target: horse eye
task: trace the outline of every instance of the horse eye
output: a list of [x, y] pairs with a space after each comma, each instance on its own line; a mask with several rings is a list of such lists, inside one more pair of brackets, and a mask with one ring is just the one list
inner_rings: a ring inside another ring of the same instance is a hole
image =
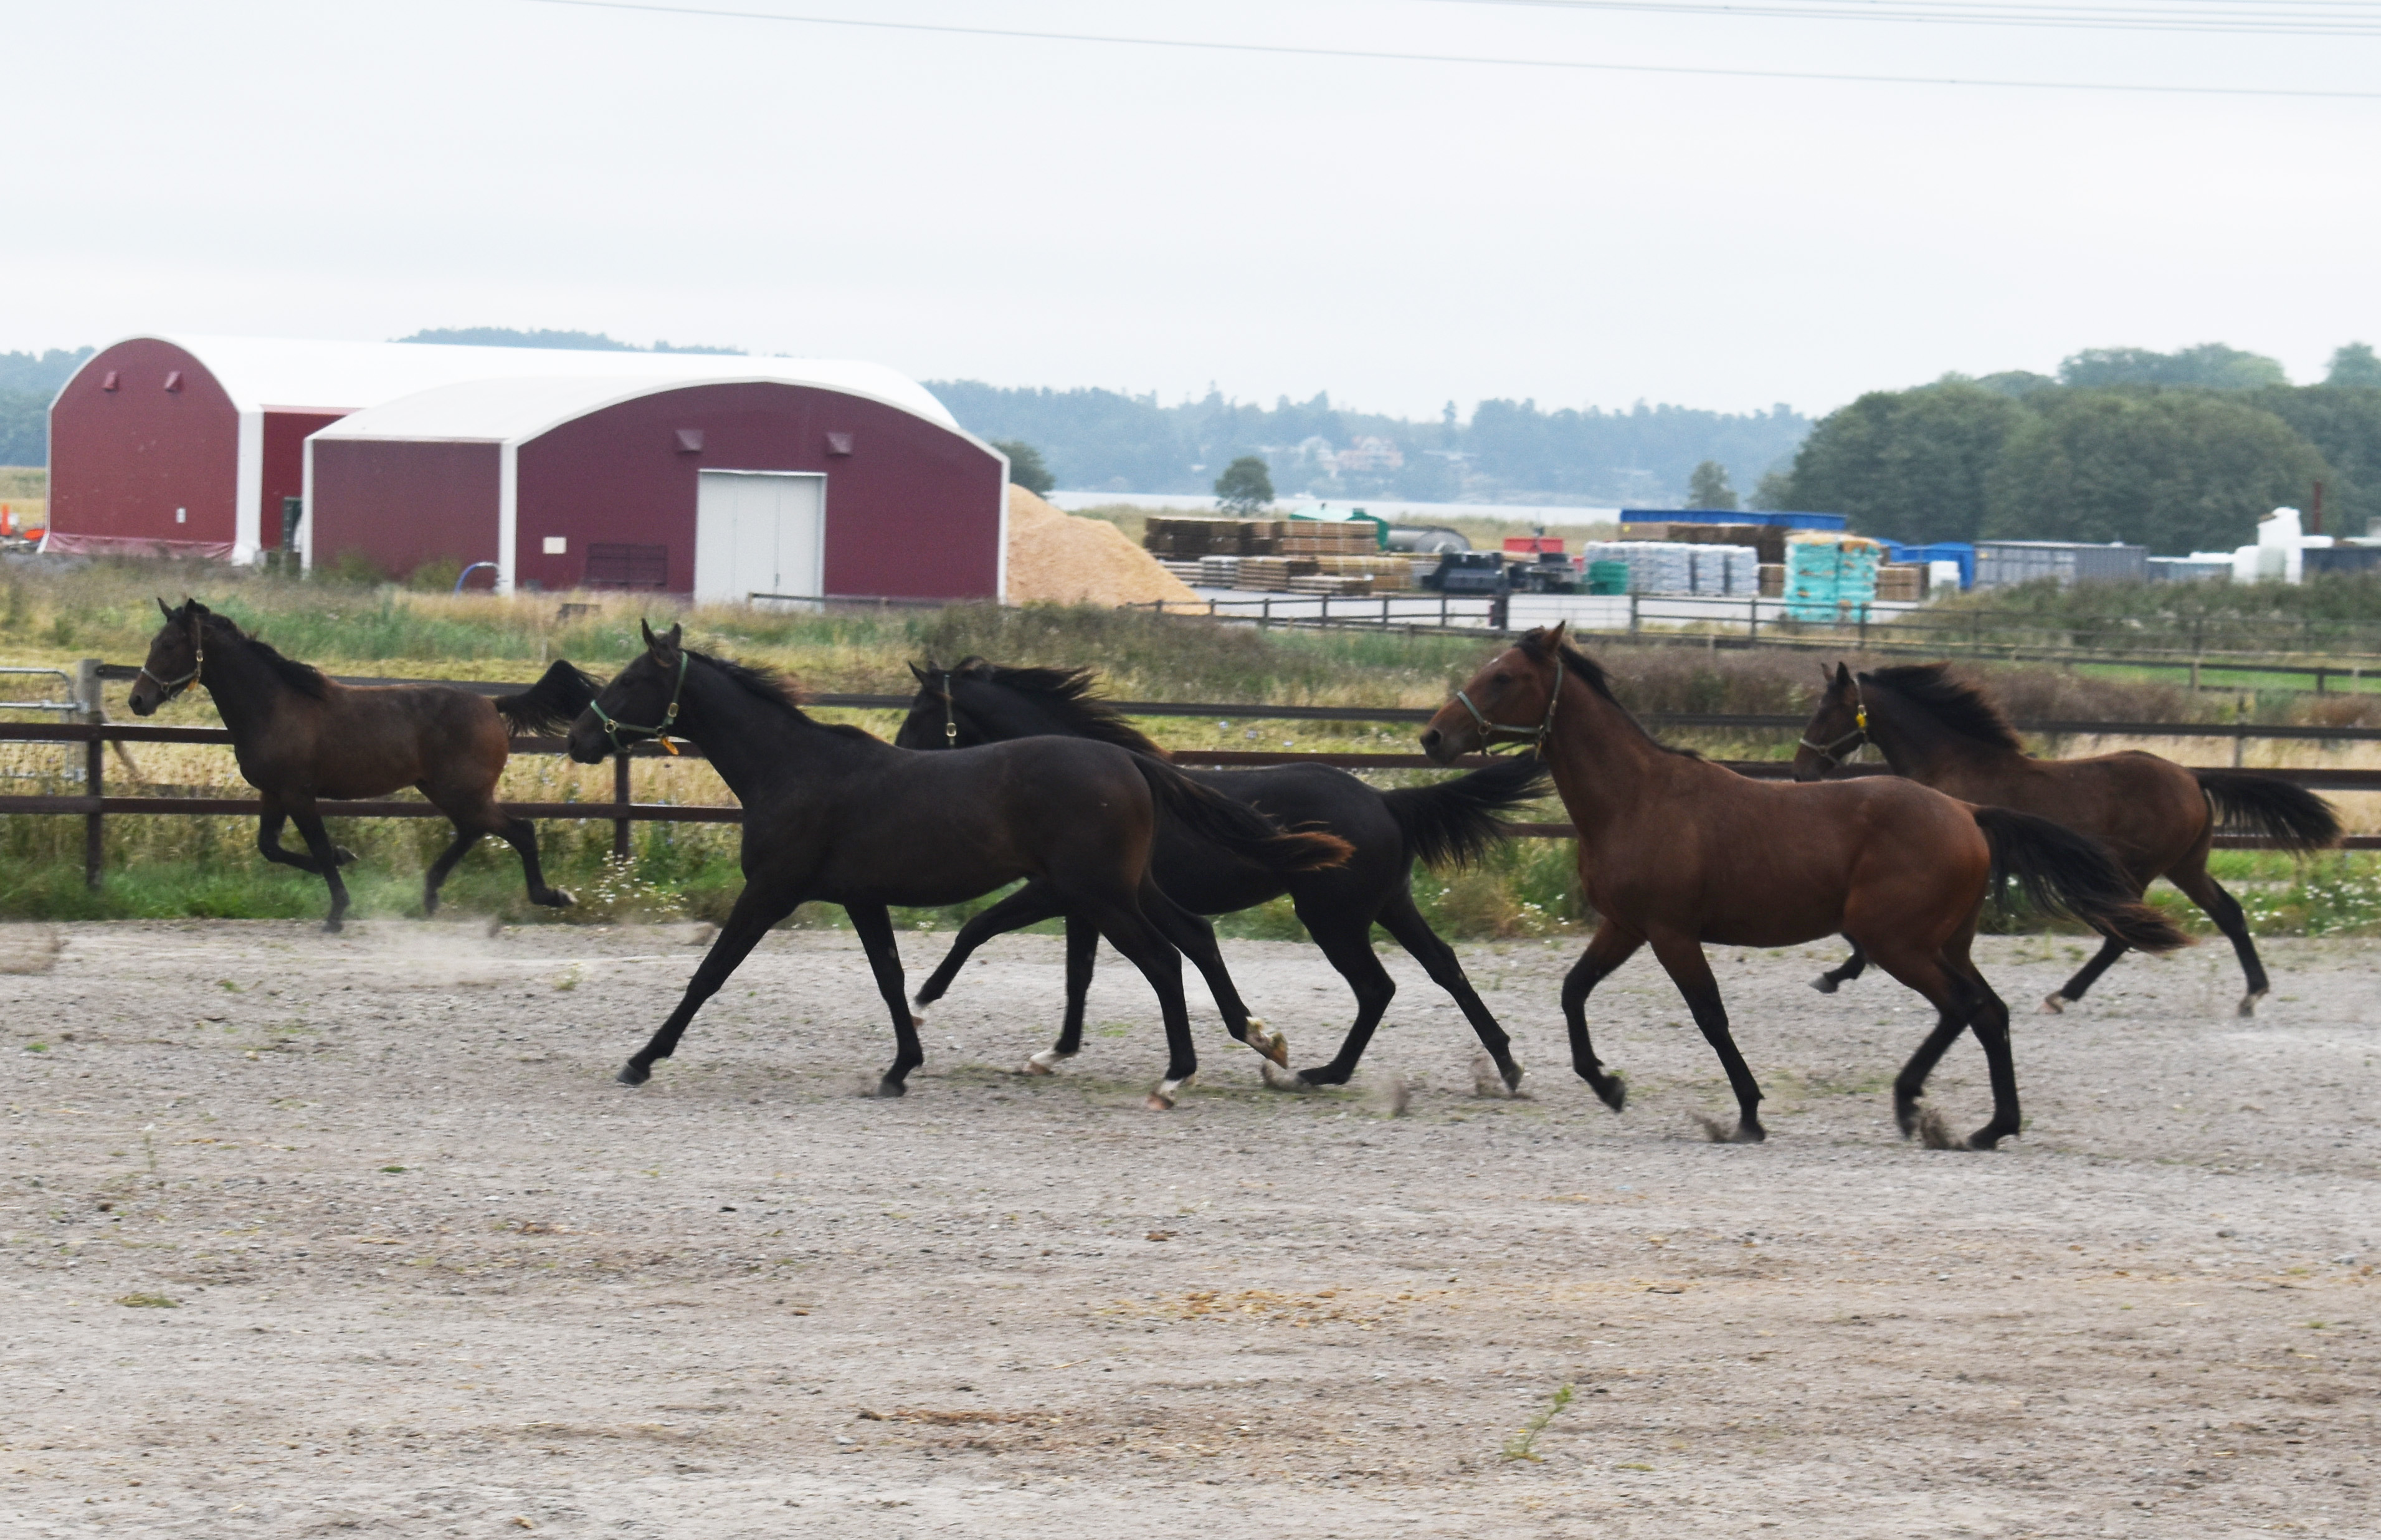
[[1510, 683], [1511, 676], [1508, 673], [1500, 672], [1494, 676], [1492, 682], [1498, 684]]

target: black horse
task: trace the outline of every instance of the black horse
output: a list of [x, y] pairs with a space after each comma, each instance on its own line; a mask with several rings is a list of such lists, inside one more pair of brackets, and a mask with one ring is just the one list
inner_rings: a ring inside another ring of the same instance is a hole
[[[1428, 786], [1382, 792], [1342, 770], [1307, 764], [1237, 771], [1182, 772], [1192, 780], [1291, 827], [1322, 829], [1346, 841], [1353, 852], [1343, 865], [1299, 873], [1260, 866], [1192, 827], [1161, 827], [1154, 855], [1154, 874], [1168, 897], [1197, 916], [1239, 911], [1288, 893], [1301, 923], [1357, 996], [1358, 1013], [1334, 1061], [1299, 1073], [1295, 1085], [1339, 1085], [1349, 1080], [1396, 990], [1372, 947], [1372, 925], [1386, 928], [1458, 1002], [1510, 1090], [1522, 1078], [1506, 1033], [1471, 986], [1452, 949], [1432, 930], [1414, 905], [1409, 884], [1413, 861], [1455, 865], [1475, 858], [1504, 834], [1496, 813], [1546, 793], [1545, 771], [1534, 760], [1513, 760]], [[998, 666], [972, 657], [949, 669], [911, 667], [922, 686], [896, 741], [907, 748], [959, 748], [1043, 734], [1090, 739], [1160, 758], [1166, 752], [1091, 693], [1093, 671]], [[1052, 886], [1036, 882], [971, 920], [916, 998], [923, 1006], [942, 996], [972, 950], [999, 934], [1064, 913], [1068, 919], [1068, 1008], [1057, 1045], [1033, 1057], [1028, 1070], [1044, 1072], [1079, 1050], [1098, 935]], [[1203, 972], [1227, 1018], [1243, 1008], [1219, 960]]]
[[1149, 878], [1153, 832], [1177, 820], [1264, 867], [1288, 873], [1344, 861], [1349, 847], [1325, 834], [1286, 834], [1260, 814], [1201, 788], [1171, 766], [1109, 745], [1051, 738], [934, 756], [908, 753], [855, 727], [818, 723], [798, 708], [790, 684], [775, 674], [682, 647], [679, 627], [658, 638], [646, 627], [647, 651], [609, 683], [569, 731], [569, 753], [591, 764], [642, 738], [681, 737], [702, 748], [745, 810], [741, 862], [747, 884], [674, 1012], [617, 1075], [624, 1084], [644, 1083], [655, 1061], [670, 1056], [692, 1017], [770, 929], [807, 900], [840, 904], [851, 917], [893, 1020], [899, 1047], [878, 1094], [897, 1096], [922, 1057], [887, 908], [953, 905], [1026, 877], [1064, 894], [1150, 981], [1164, 1011], [1170, 1062], [1150, 1105], [1169, 1107], [1197, 1068], [1180, 982], [1178, 934], [1195, 945], [1189, 922]]

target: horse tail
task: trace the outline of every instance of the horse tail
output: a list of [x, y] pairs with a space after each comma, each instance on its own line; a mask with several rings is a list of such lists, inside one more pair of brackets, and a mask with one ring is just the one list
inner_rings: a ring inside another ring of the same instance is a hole
[[2186, 944], [2187, 938], [2167, 920], [2142, 901], [2131, 878], [2100, 842], [2045, 819], [2002, 808], [1978, 807], [1972, 812], [1990, 848], [1992, 882], [1996, 892], [2013, 880], [2033, 908], [2057, 917], [2077, 921], [2109, 937], [2143, 951], [2167, 952]]
[[493, 704], [516, 735], [564, 727], [586, 710], [600, 691], [597, 681], [565, 660], [556, 660], [537, 682], [526, 691], [495, 698]]
[[1198, 836], [1280, 875], [1341, 865], [1353, 852], [1352, 846], [1336, 835], [1310, 830], [1286, 831], [1253, 807], [1224, 796], [1194, 781], [1175, 766], [1137, 752], [1131, 755], [1161, 811]]
[[1384, 800], [1399, 828], [1410, 859], [1418, 859], [1431, 867], [1463, 866], [1480, 859], [1508, 831], [1496, 813], [1546, 795], [1548, 776], [1542, 760], [1517, 756], [1450, 779], [1385, 792]]
[[2272, 776], [2219, 770], [2197, 770], [2195, 776], [2224, 832], [2254, 834], [2287, 850], [2306, 851], [2335, 845], [2343, 832], [2334, 807], [2325, 800], [2298, 786]]

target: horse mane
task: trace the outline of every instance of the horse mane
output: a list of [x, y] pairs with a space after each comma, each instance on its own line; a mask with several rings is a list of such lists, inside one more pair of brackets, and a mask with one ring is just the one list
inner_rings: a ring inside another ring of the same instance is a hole
[[707, 664], [756, 700], [787, 714], [804, 725], [848, 737], [877, 741], [873, 735], [849, 725], [821, 723], [800, 708], [803, 691], [797, 681], [774, 667], [729, 659], [687, 647], [686, 655]]
[[330, 680], [315, 667], [282, 654], [268, 643], [249, 634], [227, 617], [210, 611], [201, 619], [202, 634], [217, 641], [240, 644], [267, 666], [284, 685], [313, 700], [325, 699]]
[[1944, 728], [1991, 746], [2022, 752], [2024, 743], [2002, 710], [1980, 688], [1950, 677], [1947, 662], [1896, 666], [1862, 673], [1861, 679], [1888, 688], [1929, 715]]
[[[1607, 671], [1600, 664], [1565, 641], [1557, 649], [1560, 658], [1568, 671], [1575, 675], [1651, 742], [1664, 752], [1691, 759], [1704, 758], [1698, 752], [1664, 743], [1639, 722], [1612, 691]], [[1544, 659], [1543, 644], [1532, 646], [1533, 632], [1521, 638], [1521, 646], [1533, 656]]]
[[1110, 703], [1092, 693], [1097, 676], [1095, 669], [997, 666], [979, 656], [970, 656], [949, 670], [952, 675], [999, 686], [1031, 698], [1066, 725], [1071, 734], [1159, 758], [1168, 757], [1166, 750], [1132, 726]]

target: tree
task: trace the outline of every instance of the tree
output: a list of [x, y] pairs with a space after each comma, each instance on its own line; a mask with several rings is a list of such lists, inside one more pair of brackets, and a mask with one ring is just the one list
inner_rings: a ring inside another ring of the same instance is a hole
[[2234, 395], [2200, 391], [2061, 391], [2033, 398], [1990, 474], [1983, 532], [1988, 538], [2136, 543], [2161, 552], [2226, 550], [2253, 540], [2258, 519], [2280, 504], [2301, 504], [2312, 482], [2331, 477], [2322, 455], [2278, 417]]
[[1246, 516], [1270, 505], [1275, 495], [1266, 460], [1257, 456], [1243, 456], [1234, 459], [1213, 484], [1220, 507], [1229, 512]]
[[1792, 508], [1793, 483], [1790, 470], [1771, 469], [1761, 476], [1747, 505], [1752, 508], [1761, 510], [1788, 510]]
[[1861, 531], [1917, 542], [1974, 540], [1985, 520], [1986, 483], [2009, 436], [2029, 410], [2020, 400], [1973, 383], [1952, 381], [1902, 391], [1868, 393], [1820, 422], [1794, 457], [1792, 471], [1782, 487], [1764, 486], [1764, 501], [1782, 507], [1841, 512]]
[[1704, 459], [1695, 465], [1690, 474], [1686, 507], [1696, 509], [1734, 510], [1739, 507], [1737, 495], [1729, 480], [1727, 468], [1716, 460]]
[[1039, 451], [1032, 444], [1020, 440], [993, 440], [992, 446], [1007, 457], [1009, 463], [1008, 480], [1012, 483], [1038, 495], [1044, 495], [1054, 489], [1056, 481], [1047, 468]]
[[2336, 386], [2381, 386], [2381, 361], [2371, 344], [2352, 342], [2337, 348], [2330, 361], [2326, 384]]
[[[2328, 383], [2318, 386], [2273, 388], [2247, 398], [2256, 405], [2274, 413], [2316, 448], [2334, 473], [2326, 483], [2324, 532], [2337, 535], [2362, 531], [2368, 535], [2381, 533], [2381, 387]], [[2335, 383], [2339, 373], [2337, 356], [2334, 364]]]
[[2192, 386], [2214, 389], [2246, 389], [2288, 384], [2279, 361], [2217, 343], [2205, 343], [2167, 354], [2133, 348], [2086, 349], [2061, 361], [2059, 382], [2072, 387], [2094, 388], [2130, 385]]
[[47, 413], [49, 396], [30, 391], [0, 389], [0, 466], [42, 466], [47, 463]]

